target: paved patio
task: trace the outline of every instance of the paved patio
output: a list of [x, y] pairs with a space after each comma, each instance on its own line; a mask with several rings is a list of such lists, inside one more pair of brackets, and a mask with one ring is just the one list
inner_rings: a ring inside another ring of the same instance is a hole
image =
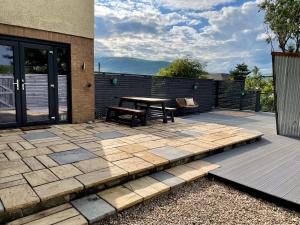
[[1, 201], [0, 212], [9, 214], [22, 211], [19, 216], [26, 215], [26, 209], [61, 197], [68, 202], [72, 194], [82, 192], [87, 189], [99, 187], [122, 178], [149, 171], [155, 171], [163, 166], [208, 153], [242, 142], [260, 137], [263, 133], [250, 131], [245, 129], [232, 126], [203, 122], [195, 122], [191, 124], [189, 120], [177, 118], [176, 123], [163, 124], [159, 123], [144, 127], [131, 128], [114, 124], [99, 122], [91, 124], [57, 125], [49, 129], [28, 131], [12, 130], [1, 131], [0, 138], [0, 197]]

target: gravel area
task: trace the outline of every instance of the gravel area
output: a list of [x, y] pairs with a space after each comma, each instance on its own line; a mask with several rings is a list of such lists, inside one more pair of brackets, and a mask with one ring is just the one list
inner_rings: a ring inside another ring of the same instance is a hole
[[260, 224], [300, 224], [300, 214], [296, 212], [275, 205], [241, 192], [223, 183], [206, 178], [203, 178], [199, 180], [183, 186], [169, 193], [124, 211], [117, 216], [106, 220], [98, 225], [176, 225], [221, 224], [249, 224], [253, 225]]

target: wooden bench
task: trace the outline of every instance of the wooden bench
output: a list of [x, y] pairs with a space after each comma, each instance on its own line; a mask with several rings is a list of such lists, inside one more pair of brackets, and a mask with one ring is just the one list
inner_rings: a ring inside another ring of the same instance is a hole
[[[165, 107], [165, 108], [167, 115], [170, 115], [171, 121], [174, 122], [175, 122], [174, 115], [175, 111], [176, 113], [176, 108]], [[150, 108], [151, 110], [160, 111], [162, 112], [162, 107], [160, 106], [150, 106]]]
[[122, 119], [118, 117], [121, 115], [131, 115], [130, 126], [133, 127], [135, 119], [139, 119], [140, 120], [142, 125], [145, 125], [146, 121], [146, 110], [128, 108], [124, 107], [110, 106], [106, 108], [108, 109], [107, 110], [106, 121], [110, 121], [112, 117], [111, 116], [111, 112], [114, 112], [114, 119], [118, 121], [121, 121]]

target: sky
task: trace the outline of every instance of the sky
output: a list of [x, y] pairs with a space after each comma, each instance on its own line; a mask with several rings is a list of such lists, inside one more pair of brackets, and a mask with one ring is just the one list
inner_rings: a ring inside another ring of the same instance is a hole
[[206, 71], [225, 73], [234, 68], [236, 64], [245, 62], [251, 68], [258, 66], [265, 75], [271, 72], [271, 61], [270, 46], [265, 43], [265, 27], [263, 23], [264, 14], [257, 7], [258, 0], [144, 0], [95, 0], [95, 57], [131, 57], [152, 60], [160, 60], [171, 61], [177, 58], [188, 57], [207, 64]]

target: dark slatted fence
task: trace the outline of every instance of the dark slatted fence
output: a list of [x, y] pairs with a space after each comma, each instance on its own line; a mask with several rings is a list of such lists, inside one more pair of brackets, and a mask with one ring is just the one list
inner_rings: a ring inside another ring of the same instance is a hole
[[167, 98], [171, 99], [168, 106], [172, 107], [176, 107], [176, 98], [192, 97], [201, 107], [190, 112], [206, 112], [212, 110], [212, 108], [222, 108], [244, 110], [257, 110], [257, 93], [243, 92], [243, 86], [242, 82], [236, 81], [217, 81], [205, 79], [168, 78], [164, 77], [149, 76], [108, 73], [95, 73], [95, 91], [96, 95], [95, 99], [96, 111], [96, 116], [100, 117], [105, 115], [107, 105], [108, 106], [118, 104], [118, 97], [125, 96], [135, 96], [150, 97]]

